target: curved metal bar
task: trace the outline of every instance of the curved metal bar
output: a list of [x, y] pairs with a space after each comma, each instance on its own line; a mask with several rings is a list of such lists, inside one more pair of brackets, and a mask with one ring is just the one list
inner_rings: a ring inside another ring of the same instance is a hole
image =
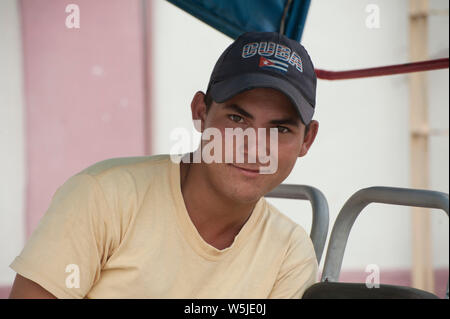
[[322, 281], [338, 282], [346, 245], [350, 231], [356, 219], [362, 210], [370, 203], [381, 203], [397, 205], [432, 208], [443, 209], [448, 215], [449, 205], [449, 195], [444, 193], [435, 191], [402, 188], [382, 187], [372, 187], [360, 190], [349, 198], [341, 210], [334, 224], [330, 238], [324, 268], [322, 275]]
[[280, 24], [279, 31], [280, 29], [279, 33], [284, 35], [285, 34], [285, 30], [286, 18], [290, 7], [292, 2], [292, 0], [287, 0], [285, 5], [283, 13]]
[[329, 212], [328, 203], [324, 195], [321, 191], [314, 187], [305, 185], [282, 184], [273, 190], [265, 195], [265, 197], [279, 198], [308, 200], [311, 202], [312, 210], [312, 223], [310, 237], [313, 243], [318, 263], [319, 265], [323, 252], [328, 232], [329, 222]]

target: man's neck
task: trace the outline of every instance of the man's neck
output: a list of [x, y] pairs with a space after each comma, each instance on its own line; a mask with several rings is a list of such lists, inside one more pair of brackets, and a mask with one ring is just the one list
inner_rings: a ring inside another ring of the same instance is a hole
[[202, 173], [203, 166], [208, 164], [194, 163], [196, 164], [180, 162], [180, 177], [181, 189], [186, 207], [189, 215], [198, 232], [206, 242], [219, 249], [223, 249], [229, 246], [233, 243], [234, 238], [239, 232], [249, 218], [256, 203], [243, 204], [234, 202], [218, 194]]

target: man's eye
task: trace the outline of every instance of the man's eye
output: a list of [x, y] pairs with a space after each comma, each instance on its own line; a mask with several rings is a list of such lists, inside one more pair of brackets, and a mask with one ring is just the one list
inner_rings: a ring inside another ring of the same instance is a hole
[[240, 116], [234, 114], [230, 114], [229, 117], [231, 120], [237, 123], [239, 123], [243, 122], [243, 118]]
[[290, 130], [288, 128], [281, 126], [276, 127], [278, 128], [278, 132], [281, 133], [288, 133]]

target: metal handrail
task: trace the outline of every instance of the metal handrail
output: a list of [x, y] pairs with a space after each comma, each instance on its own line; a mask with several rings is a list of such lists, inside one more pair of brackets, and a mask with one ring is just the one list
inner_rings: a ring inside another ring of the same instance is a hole
[[[328, 246], [326, 258], [321, 280], [324, 281], [336, 282], [338, 281], [347, 241], [352, 227], [357, 217], [364, 208], [371, 203], [381, 203], [397, 205], [432, 208], [443, 209], [448, 215], [449, 205], [449, 195], [445, 193], [434, 191], [403, 188], [381, 187], [371, 187], [358, 191], [349, 198], [339, 213], [332, 230]], [[447, 290], [447, 298], [448, 296], [448, 288]]]
[[293, 199], [309, 200], [312, 207], [312, 224], [310, 233], [310, 237], [313, 244], [317, 260], [319, 265], [323, 252], [328, 232], [329, 222], [329, 212], [328, 203], [323, 193], [316, 188], [306, 185], [282, 184], [273, 190], [265, 195], [265, 197]]

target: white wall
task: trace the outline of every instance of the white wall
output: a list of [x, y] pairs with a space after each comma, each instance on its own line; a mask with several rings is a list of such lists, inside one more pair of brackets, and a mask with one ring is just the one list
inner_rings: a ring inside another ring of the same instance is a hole
[[[362, 188], [377, 185], [384, 186], [409, 187], [409, 134], [408, 75], [397, 75], [366, 79], [318, 82], [316, 119], [320, 122], [319, 135], [308, 156], [299, 160], [292, 173], [285, 182], [312, 185], [323, 191], [329, 202], [332, 225], [340, 208], [353, 193]], [[231, 43], [231, 39], [192, 17], [164, 0], [154, 1], [154, 98], [154, 153], [169, 153], [173, 144], [169, 138], [171, 131], [180, 126], [192, 131], [190, 108], [191, 98], [197, 90], [205, 90], [213, 67], [221, 52]], [[312, 1], [302, 42], [310, 54], [316, 67], [329, 70], [343, 70], [408, 62], [408, 1], [370, 1], [350, 0], [340, 1]], [[411, 267], [411, 216], [408, 208], [371, 204], [358, 219], [349, 239], [343, 267], [360, 269], [373, 262], [382, 269], [407, 268]], [[429, 72], [430, 90], [430, 117], [433, 127], [448, 129], [448, 70]], [[431, 137], [431, 189], [448, 192], [448, 136]], [[448, 219], [443, 212], [432, 212], [434, 265], [448, 267]], [[448, 55], [448, 17], [430, 17], [430, 57]], [[279, 209], [309, 230], [311, 223], [309, 203], [295, 201], [270, 199]], [[381, 28], [369, 29], [364, 25], [367, 14], [365, 8], [371, 2], [380, 7]], [[448, 1], [431, 1], [431, 5], [448, 7]]]
[[[429, 73], [428, 80], [429, 85], [428, 89], [429, 99], [429, 118], [431, 128], [435, 130], [441, 130], [443, 134], [430, 136], [430, 188], [449, 193], [449, 137], [448, 133], [449, 127], [449, 69], [431, 72]], [[449, 57], [449, 18], [448, 14], [449, 6], [449, 1], [445, 0], [431, 0], [430, 5], [433, 10], [446, 10], [447, 14], [441, 15], [435, 15], [430, 18], [429, 25], [428, 43], [429, 51], [429, 55], [431, 59]], [[433, 256], [434, 265], [438, 267], [448, 267], [449, 263], [449, 220], [442, 212], [433, 210], [432, 224]]]
[[18, 2], [14, 0], [1, 0], [0, 5], [0, 109], [0, 165], [1, 169], [0, 178], [0, 286], [12, 283], [15, 273], [8, 266], [23, 247], [25, 230], [24, 213], [25, 176], [24, 151], [24, 106], [22, 94], [22, 55], [20, 25], [18, 10]]

